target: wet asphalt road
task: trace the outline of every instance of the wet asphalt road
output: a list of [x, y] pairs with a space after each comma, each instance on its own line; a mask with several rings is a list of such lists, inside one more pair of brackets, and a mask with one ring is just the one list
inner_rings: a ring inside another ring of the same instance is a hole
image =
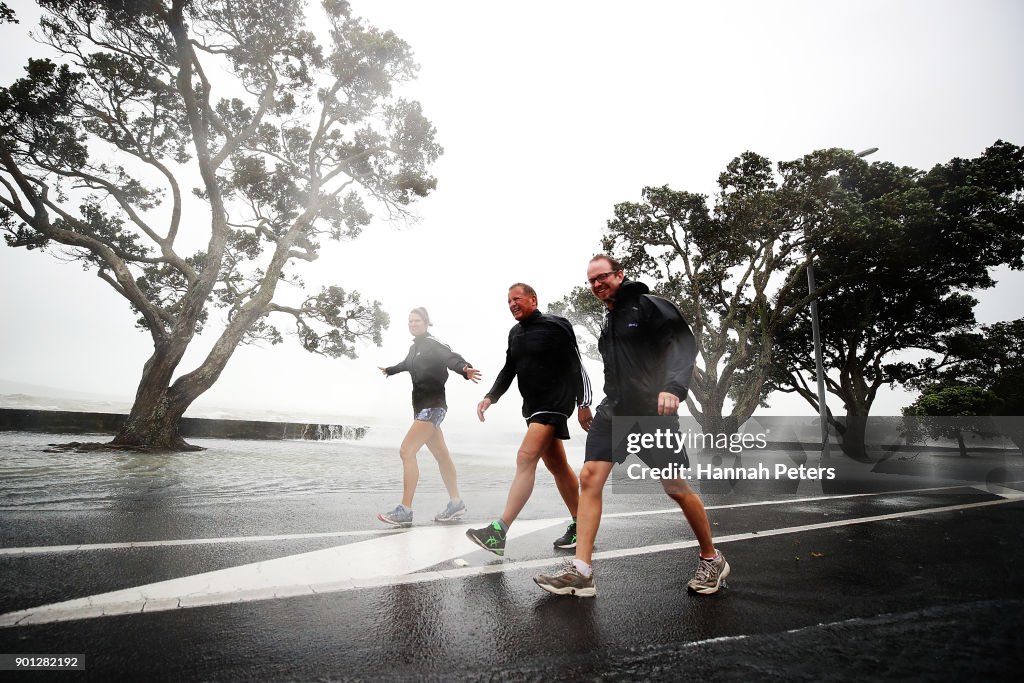
[[[714, 680], [1014, 679], [1024, 663], [1024, 501], [1008, 499], [1024, 487], [1011, 482], [1008, 489], [962, 488], [784, 502], [769, 498], [706, 495], [717, 538], [734, 570], [727, 589], [708, 597], [686, 594], [685, 585], [695, 565], [696, 548], [678, 546], [651, 553], [650, 546], [692, 539], [681, 514], [632, 514], [668, 509], [668, 499], [649, 496], [606, 495], [606, 517], [596, 550], [615, 555], [597, 560], [598, 598], [591, 600], [551, 596], [539, 590], [529, 578], [560, 556], [549, 544], [565, 527], [549, 527], [510, 541], [506, 559], [499, 559], [467, 543], [461, 552], [471, 574], [451, 577], [451, 556], [421, 571], [419, 579], [311, 595], [0, 628], [0, 654], [84, 653], [86, 671], [22, 673], [33, 680], [472, 680], [672, 680], [696, 675]], [[116, 505], [94, 510], [4, 510], [1, 547], [218, 538], [216, 542], [0, 555], [0, 613], [216, 570], [408, 533], [380, 530], [371, 520], [381, 496], [341, 494], [182, 504], [135, 492]], [[523, 520], [564, 516], [551, 483], [542, 475]], [[481, 524], [500, 509], [503, 496], [470, 488], [463, 492], [475, 512], [460, 529]], [[296, 537], [305, 534], [372, 530], [371, 536]], [[288, 538], [236, 541], [271, 534]]]

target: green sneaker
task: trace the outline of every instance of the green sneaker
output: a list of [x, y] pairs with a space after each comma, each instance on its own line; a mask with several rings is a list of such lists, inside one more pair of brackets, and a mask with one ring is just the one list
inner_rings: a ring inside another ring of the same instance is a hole
[[466, 533], [467, 537], [482, 548], [494, 553], [499, 556], [503, 556], [504, 552], [506, 536], [505, 531], [502, 530], [500, 523], [496, 520], [486, 527], [478, 529], [469, 529]]
[[577, 543], [576, 528], [576, 522], [572, 521], [568, 526], [565, 534], [560, 537], [553, 542], [554, 548], [561, 549], [574, 549]]

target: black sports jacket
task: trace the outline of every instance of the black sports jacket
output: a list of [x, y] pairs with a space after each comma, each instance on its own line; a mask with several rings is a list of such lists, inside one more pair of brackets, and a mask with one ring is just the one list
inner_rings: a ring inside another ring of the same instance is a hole
[[486, 397], [495, 404], [509, 388], [514, 377], [518, 377], [518, 386], [523, 399], [522, 415], [528, 419], [539, 413], [552, 412], [569, 417], [577, 406], [589, 406], [592, 399], [590, 383], [579, 354], [572, 325], [563, 317], [535, 312], [510, 328], [506, 361]]
[[602, 402], [618, 415], [657, 416], [658, 393], [669, 392], [685, 400], [691, 380], [696, 356], [696, 345], [692, 332], [677, 307], [667, 300], [649, 294], [649, 288], [641, 282], [624, 281], [618, 290], [613, 309], [607, 312], [598, 346], [604, 362], [605, 386], [606, 399]]
[[399, 364], [386, 368], [388, 376], [406, 371], [410, 373], [413, 385], [412, 400], [414, 411], [418, 412], [425, 408], [447, 408], [444, 385], [447, 381], [449, 369], [467, 378], [465, 369], [473, 367], [462, 356], [454, 352], [446, 345], [427, 333], [415, 338], [406, 358]]

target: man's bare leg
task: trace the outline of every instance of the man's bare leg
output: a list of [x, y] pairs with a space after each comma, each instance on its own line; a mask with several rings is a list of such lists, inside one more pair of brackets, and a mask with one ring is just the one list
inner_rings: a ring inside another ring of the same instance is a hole
[[554, 438], [555, 426], [535, 423], [530, 423], [517, 454], [516, 467], [516, 472], [508, 494], [506, 505], [500, 520], [505, 524], [506, 528], [511, 525], [523, 508], [531, 495], [535, 484], [536, 468], [542, 454], [546, 452]]
[[579, 503], [579, 482], [575, 473], [568, 463], [561, 439], [554, 438], [546, 451], [541, 455], [546, 467], [553, 476], [558, 490], [571, 516], [575, 519], [577, 515]]
[[580, 494], [577, 518], [577, 536], [576, 559], [591, 565], [594, 544], [601, 519], [603, 503], [603, 488], [613, 466], [613, 462], [595, 461], [586, 461], [579, 476], [580, 485]]
[[711, 559], [715, 557], [717, 552], [714, 546], [710, 522], [700, 496], [694, 491], [685, 480], [662, 480], [662, 485], [667, 495], [679, 505], [699, 544], [701, 557]]

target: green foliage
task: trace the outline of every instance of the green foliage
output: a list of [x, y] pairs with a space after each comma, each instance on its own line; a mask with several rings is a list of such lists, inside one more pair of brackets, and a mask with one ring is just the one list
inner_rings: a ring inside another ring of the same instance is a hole
[[962, 456], [967, 454], [961, 434], [966, 431], [988, 439], [998, 434], [990, 417], [998, 411], [1001, 401], [994, 393], [980, 387], [965, 385], [946, 385], [938, 383], [926, 387], [916, 401], [902, 410], [904, 416], [924, 418], [908, 421], [910, 441], [917, 440], [926, 435], [935, 438], [956, 439], [960, 444]]
[[[973, 327], [975, 299], [968, 292], [992, 286], [989, 269], [1001, 263], [1020, 268], [1024, 244], [1024, 150], [999, 140], [976, 159], [954, 159], [927, 172], [886, 163], [856, 164], [840, 170], [838, 178], [854, 205], [846, 214], [852, 221], [816, 244], [816, 280], [822, 290], [819, 305], [824, 363], [832, 372], [825, 379], [829, 390], [843, 400], [848, 416], [867, 416], [879, 388], [895, 382], [920, 387], [940, 379], [942, 371], [966, 359], [966, 332]], [[774, 389], [797, 391], [817, 408], [816, 395], [803, 375], [815, 376], [809, 315], [804, 311], [778, 336], [779, 367], [769, 385]], [[933, 354], [916, 363], [894, 361], [895, 355], [912, 348]]]
[[0, 24], [5, 23], [19, 23], [14, 12], [6, 3], [0, 2]]
[[548, 308], [549, 313], [565, 317], [575, 326], [582, 327], [585, 335], [577, 334], [577, 342], [583, 355], [594, 360], [602, 361], [596, 342], [600, 335], [605, 313], [604, 304], [593, 295], [588, 286], [580, 286], [575, 288], [561, 300], [552, 302]]
[[[809, 302], [802, 277], [810, 254], [842, 227], [857, 221], [856, 207], [838, 172], [864, 163], [847, 150], [820, 150], [798, 160], [779, 164], [776, 170], [767, 158], [748, 151], [730, 162], [718, 179], [719, 190], [710, 206], [708, 196], [662, 187], [643, 188], [640, 203], [627, 202], [616, 205], [601, 246], [617, 256], [630, 274], [656, 280], [655, 292], [676, 302], [687, 317], [696, 336], [700, 357], [691, 388], [692, 399], [690, 409], [706, 429], [734, 428], [743, 423], [766, 398], [765, 380], [772, 373], [774, 339]], [[734, 402], [733, 414], [727, 417], [723, 411], [727, 398]]]
[[[318, 295], [307, 300], [303, 305], [301, 317], [297, 318], [298, 332], [303, 347], [310, 351], [333, 357], [356, 357], [353, 342], [360, 338], [371, 337], [378, 346], [382, 343], [381, 330], [389, 325], [390, 318], [377, 301], [363, 303], [360, 295], [356, 292], [348, 293], [338, 287], [329, 287], [322, 290]], [[312, 319], [327, 323], [330, 329], [326, 334], [320, 334], [304, 321]]]
[[977, 386], [933, 384], [926, 387], [918, 399], [902, 411], [904, 415], [936, 417], [948, 416], [967, 417], [988, 416], [994, 414], [1000, 403], [999, 398], [990, 391]]

